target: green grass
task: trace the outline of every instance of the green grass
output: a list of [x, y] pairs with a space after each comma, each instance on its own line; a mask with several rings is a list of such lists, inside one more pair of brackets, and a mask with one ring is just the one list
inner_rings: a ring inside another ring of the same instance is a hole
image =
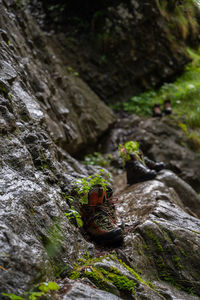
[[137, 96], [131, 98], [128, 102], [120, 103], [116, 103], [112, 108], [119, 110], [123, 110], [130, 113], [135, 113], [141, 116], [151, 116], [152, 107], [155, 103], [159, 103], [163, 105], [164, 100], [170, 99], [172, 103], [172, 107], [177, 116], [184, 116], [184, 122], [188, 127], [193, 129], [200, 128], [200, 48], [196, 51], [189, 49], [187, 51], [193, 61], [187, 65], [183, 74], [172, 83], [164, 83], [159, 90], [154, 90], [148, 91]]
[[102, 153], [98, 152], [94, 152], [94, 153], [86, 155], [84, 158], [83, 164], [84, 163], [86, 165], [96, 165], [104, 167], [109, 166], [110, 166], [110, 164], [113, 158], [112, 154], [107, 154], [103, 155]]

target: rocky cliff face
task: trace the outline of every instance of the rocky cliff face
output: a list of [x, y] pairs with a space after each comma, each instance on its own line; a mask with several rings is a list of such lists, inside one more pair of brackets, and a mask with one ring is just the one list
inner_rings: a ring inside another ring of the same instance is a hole
[[0, 1], [0, 22], [1, 26], [0, 35], [1, 50], [0, 55], [0, 185], [0, 217], [0, 265], [6, 269], [1, 275], [1, 292], [6, 291], [18, 293], [26, 289], [37, 278], [46, 276], [51, 277], [56, 271], [57, 267], [73, 260], [86, 251], [88, 246], [79, 233], [69, 222], [64, 214], [69, 208], [62, 193], [68, 193], [75, 178], [91, 173], [93, 169], [87, 169], [71, 157], [69, 153], [76, 153], [88, 145], [95, 144], [99, 136], [107, 129], [114, 120], [113, 114], [80, 78], [68, 70], [68, 65], [63, 64], [59, 51], [54, 52], [55, 45], [53, 41], [49, 42], [32, 19], [21, 9], [17, 6], [15, 1]]
[[91, 88], [107, 103], [127, 100], [132, 96], [142, 91], [157, 86], [163, 82], [171, 80], [183, 70], [184, 66], [188, 59], [184, 46], [190, 42], [198, 43], [198, 32], [197, 23], [194, 16], [198, 14], [198, 10], [193, 7], [187, 7], [187, 4], [192, 5], [191, 1], [185, 1], [183, 6], [177, 1], [175, 7], [172, 5], [174, 1], [158, 1], [154, 0], [142, 1], [135, 0], [119, 1], [103, 1], [99, 2], [78, 0], [65, 4], [61, 0], [60, 8], [52, 5], [56, 3], [43, 0], [44, 7], [46, 16], [42, 22], [37, 13], [35, 14], [48, 32], [52, 29], [52, 23], [57, 24], [57, 29], [56, 33], [57, 37], [63, 44], [69, 56], [68, 58], [74, 69], [78, 71]]
[[[114, 117], [112, 113], [99, 99], [94, 93], [79, 77], [77, 73], [72, 70], [64, 58], [64, 51], [61, 44], [51, 37], [45, 36], [29, 15], [28, 15], [13, 2], [5, 1], [7, 4], [1, 6], [1, 43], [2, 47], [1, 56], [1, 71], [2, 89], [5, 88], [5, 93], [9, 93], [25, 102], [28, 112], [30, 118], [36, 119], [38, 123], [42, 123], [45, 118], [49, 133], [54, 142], [61, 146], [71, 153], [75, 153], [84, 147], [88, 143], [94, 144], [100, 135], [112, 124]], [[10, 85], [6, 87], [4, 83]], [[16, 14], [12, 13], [16, 11]]]
[[[168, 170], [160, 174], [155, 181], [151, 181], [127, 188], [123, 191], [118, 192], [120, 202], [117, 209], [125, 222], [125, 242], [121, 249], [110, 250], [94, 249], [94, 245], [84, 239], [79, 230], [70, 223], [65, 214], [70, 209], [65, 197], [70, 191], [76, 178], [93, 174], [97, 169], [91, 166], [84, 166], [71, 156], [95, 145], [100, 136], [105, 133], [115, 120], [113, 114], [77, 73], [77, 69], [71, 64], [70, 55], [66, 56], [66, 39], [44, 34], [29, 14], [24, 10], [20, 3], [10, 0], [0, 1], [0, 41], [1, 45], [0, 54], [0, 292], [20, 294], [32, 287], [34, 283], [46, 280], [56, 280], [65, 268], [65, 280], [59, 279], [60, 291], [52, 296], [52, 299], [88, 299], [88, 295], [95, 299], [197, 299], [192, 294], [199, 295], [199, 267], [198, 263], [199, 247], [199, 197], [192, 188]], [[143, 125], [138, 120], [134, 123], [122, 121], [121, 136], [116, 131], [112, 131], [115, 142], [125, 135], [132, 134], [127, 127], [137, 123], [144, 131]], [[82, 261], [76, 281], [71, 279], [73, 263], [82, 256]], [[113, 139], [109, 138], [108, 150], [113, 147]], [[120, 186], [119, 180], [125, 181], [122, 174], [116, 181], [116, 185]], [[168, 154], [159, 148], [160, 153]], [[151, 146], [146, 150], [151, 153]], [[90, 271], [98, 270], [95, 274]], [[110, 86], [115, 83], [111, 81]]]

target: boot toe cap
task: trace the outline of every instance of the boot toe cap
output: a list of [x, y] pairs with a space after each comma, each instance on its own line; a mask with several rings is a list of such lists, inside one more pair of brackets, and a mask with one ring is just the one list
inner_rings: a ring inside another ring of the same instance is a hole
[[155, 169], [157, 170], [155, 171], [159, 171], [165, 168], [165, 164], [162, 162], [158, 163], [157, 162]]
[[119, 227], [109, 232], [105, 233], [100, 236], [96, 237], [98, 241], [102, 242], [108, 245], [110, 245], [118, 243], [122, 243], [123, 241], [123, 230]]
[[153, 170], [149, 171], [149, 172], [148, 176], [149, 174], [149, 179], [151, 179], [155, 178], [157, 174], [155, 170]]

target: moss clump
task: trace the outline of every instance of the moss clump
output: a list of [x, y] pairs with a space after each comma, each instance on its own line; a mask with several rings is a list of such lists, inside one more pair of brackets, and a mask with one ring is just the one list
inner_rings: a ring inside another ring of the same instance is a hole
[[196, 152], [200, 151], [200, 137], [198, 133], [194, 131], [192, 132], [187, 136], [188, 144], [191, 150], [196, 151], [198, 151]]
[[76, 271], [71, 272], [70, 277], [70, 279], [74, 280], [80, 278], [80, 272], [78, 270], [74, 270]]
[[[92, 281], [98, 288], [115, 293], [115, 290], [113, 290], [113, 285], [124, 295], [130, 295], [135, 293], [135, 288], [140, 282], [144, 284], [150, 288], [153, 288], [151, 284], [144, 281], [138, 274], [138, 273], [119, 259], [117, 258], [115, 254], [111, 254], [97, 258], [90, 258], [86, 255], [77, 261], [79, 262], [74, 266], [74, 270], [71, 273], [69, 277], [71, 279], [75, 279], [82, 278], [86, 277]], [[106, 271], [103, 267], [95, 265], [95, 263], [104, 261], [104, 259], [108, 259], [120, 264], [132, 274], [136, 279], [130, 279], [126, 276], [121, 273], [117, 268], [113, 267], [106, 268]]]
[[148, 229], [146, 229], [145, 232], [148, 238], [149, 239], [153, 242], [156, 247], [156, 250], [159, 252], [163, 252], [163, 248], [157, 237]]
[[112, 289], [111, 284], [113, 284], [118, 290], [122, 291], [127, 294], [134, 293], [134, 289], [137, 284], [137, 283], [132, 280], [128, 279], [126, 276], [121, 274], [118, 270], [114, 268], [110, 268], [109, 272], [102, 268], [95, 267], [91, 265], [89, 265], [85, 267], [81, 266], [76, 267], [76, 269], [71, 273], [70, 278], [71, 279], [76, 279], [86, 277], [92, 281], [98, 288], [108, 291], [112, 292]]
[[150, 248], [144, 241], [143, 245], [144, 251], [145, 249], [148, 253], [150, 250]]
[[5, 96], [7, 96], [9, 92], [6, 86], [3, 82], [0, 82], [0, 93], [1, 93]]
[[[158, 268], [159, 275], [161, 279], [168, 282], [174, 286], [178, 289], [185, 290], [184, 286], [182, 286], [181, 282], [180, 284], [181, 280], [175, 275], [177, 274], [174, 274], [173, 270], [169, 270], [171, 269], [167, 266], [162, 257], [158, 257], [160, 258], [156, 259], [156, 264]], [[175, 257], [171, 259], [173, 260], [171, 261], [176, 262], [175, 266], [177, 267], [175, 268], [179, 268], [179, 261], [178, 257]]]
[[165, 262], [164, 262], [162, 257], [159, 257], [156, 261], [156, 265], [161, 269], [166, 268], [166, 266]]
[[[152, 231], [147, 228], [145, 231], [147, 239], [148, 245], [148, 247], [145, 243], [145, 249], [148, 250], [148, 254], [151, 255], [154, 260], [157, 267], [158, 274], [159, 278], [170, 283], [179, 289], [185, 290], [185, 289], [182, 285], [180, 275], [176, 272], [184, 268], [182, 264], [181, 263], [181, 259], [182, 258], [177, 255], [172, 255], [175, 254], [173, 250], [170, 246], [170, 244], [166, 245], [165, 248], [165, 252], [158, 238], [154, 235]], [[163, 231], [164, 237], [164, 239], [172, 243], [173, 239], [173, 237], [169, 236], [169, 233], [160, 226], [158, 227]], [[181, 251], [180, 249], [181, 254], [185, 256]]]
[[121, 291], [123, 291], [127, 292], [135, 293], [135, 286], [137, 285], [134, 281], [129, 279], [125, 276], [120, 273], [117, 269], [112, 268], [111, 272], [105, 271], [104, 269], [100, 269], [103, 275], [112, 283]]
[[143, 280], [138, 274], [138, 273], [134, 271], [131, 267], [127, 266], [125, 263], [120, 260], [120, 263], [133, 275], [134, 275], [135, 278], [140, 282], [141, 282], [147, 286], [150, 287], [148, 283]]
[[185, 249], [178, 248], [178, 252], [174, 252], [174, 248], [172, 247], [173, 241], [176, 237], [175, 234], [159, 226], [163, 233], [164, 240], [170, 242], [165, 244], [165, 251], [163, 248], [158, 239], [149, 229], [145, 230], [148, 246], [144, 243], [144, 249], [148, 251], [148, 257], [150, 254], [156, 265], [159, 278], [157, 279], [161, 279], [176, 287], [176, 288], [187, 292], [194, 289], [191, 282], [184, 280], [182, 274], [181, 270], [183, 270], [184, 266], [183, 262], [187, 255], [184, 250]]
[[173, 255], [172, 260], [175, 264], [175, 265], [177, 268], [178, 269], [183, 269], [184, 268], [180, 263], [180, 259], [181, 261], [180, 257], [176, 256], [174, 256]]
[[88, 266], [92, 265], [97, 262], [102, 262], [102, 260], [109, 257], [110, 256], [106, 255], [96, 258], [92, 258], [90, 257], [88, 252], [86, 252], [82, 257], [77, 260], [77, 265], [82, 266]]
[[169, 282], [175, 286], [177, 286], [176, 281], [173, 277], [171, 273], [168, 269], [162, 257], [160, 257], [155, 261], [158, 268], [160, 278], [164, 280]]
[[176, 256], [173, 256], [172, 259], [174, 262], [179, 262], [180, 261], [180, 257]]
[[200, 232], [192, 230], [189, 231], [193, 231], [192, 232], [199, 235], [200, 233]]
[[109, 285], [109, 281], [103, 274], [100, 270], [94, 267], [90, 267], [85, 271], [84, 272], [81, 277], [86, 277], [92, 281], [97, 287], [106, 291], [108, 291], [110, 290]]
[[185, 249], [181, 249], [180, 251], [183, 256], [186, 257], [187, 257], [187, 255], [184, 250]]

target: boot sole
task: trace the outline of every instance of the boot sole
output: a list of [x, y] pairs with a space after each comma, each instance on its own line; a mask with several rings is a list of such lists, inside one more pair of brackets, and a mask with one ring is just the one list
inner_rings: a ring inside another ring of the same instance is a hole
[[129, 184], [129, 185], [138, 183], [143, 182], [150, 180], [152, 180], [156, 178], [156, 175], [150, 178], [143, 178], [136, 180], [132, 181], [128, 181], [127, 184]]
[[97, 242], [105, 244], [110, 246], [111, 245], [115, 244], [119, 244], [123, 242], [123, 234], [121, 229], [119, 228], [114, 231], [116, 232], [111, 232], [103, 235], [101, 236], [93, 236], [94, 240]]

